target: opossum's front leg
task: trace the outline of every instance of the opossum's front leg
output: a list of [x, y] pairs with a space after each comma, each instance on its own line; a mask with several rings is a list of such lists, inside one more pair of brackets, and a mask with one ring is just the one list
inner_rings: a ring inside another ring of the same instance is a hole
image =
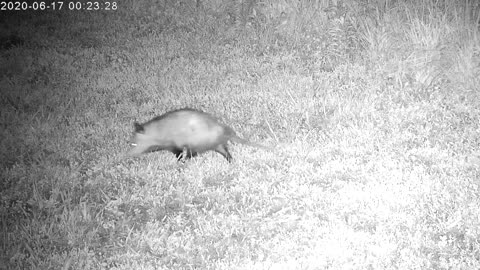
[[198, 155], [198, 153], [188, 148], [186, 148], [181, 150], [180, 149], [176, 149], [172, 150], [172, 154], [173, 152], [177, 158], [177, 160], [182, 160], [182, 157], [184, 160], [189, 159]]

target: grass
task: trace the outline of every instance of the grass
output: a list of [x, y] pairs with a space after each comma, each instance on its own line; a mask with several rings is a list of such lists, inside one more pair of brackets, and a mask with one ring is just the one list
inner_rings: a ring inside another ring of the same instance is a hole
[[[7, 12], [0, 22], [0, 108], [1, 220], [0, 269], [468, 269], [480, 269], [479, 128], [479, 5], [468, 1], [402, 1], [354, 1], [329, 7], [325, 1], [298, 4], [294, 1], [143, 1], [124, 1], [116, 11]], [[244, 137], [275, 148], [270, 152], [239, 145], [230, 147], [235, 161], [230, 165], [217, 153], [207, 153], [181, 164], [167, 151], [114, 162], [128, 150], [133, 121], [144, 121], [169, 110], [187, 106], [213, 113]]]

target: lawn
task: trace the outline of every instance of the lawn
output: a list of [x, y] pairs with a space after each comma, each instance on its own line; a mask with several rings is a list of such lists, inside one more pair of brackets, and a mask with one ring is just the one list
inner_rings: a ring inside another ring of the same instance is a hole
[[[341, 1], [183, 0], [177, 1], [123, 0], [109, 6], [111, 10], [70, 10], [66, 3], [61, 10], [0, 11], [0, 227], [0, 269], [435, 269], [480, 269], [480, 5], [474, 1], [421, 1], [357, 0]], [[126, 159], [134, 121], [143, 122], [168, 111], [186, 106], [213, 114], [243, 137], [273, 148], [269, 151], [234, 143], [229, 146], [234, 159], [230, 164], [218, 153], [208, 152], [181, 163], [167, 150]]]

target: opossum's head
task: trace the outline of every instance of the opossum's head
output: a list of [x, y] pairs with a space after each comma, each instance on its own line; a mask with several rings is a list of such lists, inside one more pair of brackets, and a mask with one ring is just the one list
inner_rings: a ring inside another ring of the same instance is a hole
[[151, 148], [155, 146], [154, 138], [146, 132], [145, 126], [135, 122], [134, 125], [134, 132], [130, 141], [130, 145], [134, 147], [129, 151], [127, 155], [130, 156], [137, 156], [143, 153], [150, 151]]

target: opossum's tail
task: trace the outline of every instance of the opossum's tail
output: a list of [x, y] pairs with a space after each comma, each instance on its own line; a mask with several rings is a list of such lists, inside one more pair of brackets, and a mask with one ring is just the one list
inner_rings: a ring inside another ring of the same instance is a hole
[[262, 149], [271, 151], [273, 149], [270, 147], [264, 146], [264, 145], [252, 142], [251, 142], [236, 135], [235, 135], [231, 137], [231, 138], [232, 141], [236, 142], [253, 147], [259, 148]]

